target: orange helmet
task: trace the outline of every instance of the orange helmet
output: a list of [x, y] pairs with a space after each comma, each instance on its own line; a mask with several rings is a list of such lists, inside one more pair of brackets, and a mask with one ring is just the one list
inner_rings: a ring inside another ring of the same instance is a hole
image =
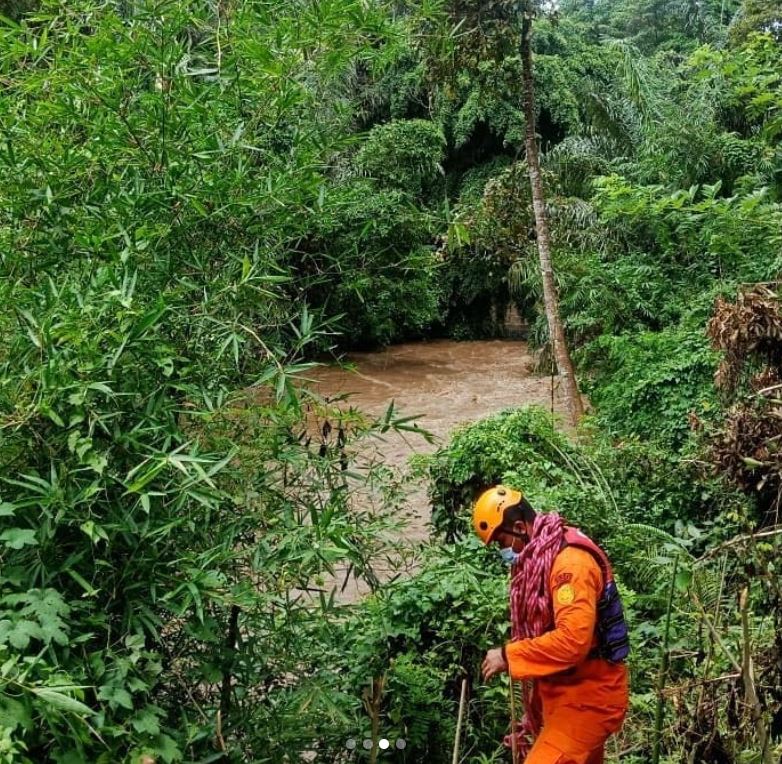
[[522, 500], [523, 496], [521, 492], [503, 485], [497, 485], [481, 494], [474, 506], [472, 520], [476, 532], [485, 544], [490, 543], [495, 532], [503, 522], [505, 509], [516, 505]]

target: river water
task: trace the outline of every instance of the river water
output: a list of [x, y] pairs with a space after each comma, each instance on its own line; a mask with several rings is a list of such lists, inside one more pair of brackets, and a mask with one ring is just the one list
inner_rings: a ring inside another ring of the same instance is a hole
[[[477, 420], [507, 408], [533, 403], [563, 414], [562, 402], [549, 377], [534, 374], [534, 362], [526, 342], [511, 340], [462, 341], [439, 340], [400, 344], [375, 352], [350, 353], [346, 359], [353, 366], [352, 370], [334, 366], [318, 369], [316, 390], [327, 397], [349, 393], [351, 405], [375, 415], [383, 415], [392, 400], [399, 415], [419, 415], [418, 424], [436, 437], [433, 445], [412, 434], [391, 433], [378, 443], [379, 456], [389, 465], [404, 472], [411, 454], [430, 453], [447, 441], [450, 432], [459, 425]], [[405, 540], [413, 544], [424, 542], [428, 537], [427, 523], [429, 514], [425, 483], [411, 482], [406, 502], [408, 506]], [[353, 582], [346, 587], [344, 594], [350, 600], [362, 593], [362, 588]]]
[[[561, 402], [549, 376], [538, 376], [533, 371], [534, 361], [525, 342], [508, 340], [466, 341], [439, 340], [395, 345], [380, 351], [348, 354], [347, 360], [355, 366], [354, 370], [337, 367], [326, 367], [317, 371], [318, 390], [322, 395], [351, 394], [350, 403], [372, 414], [382, 414], [392, 401], [402, 415], [420, 415], [419, 425], [435, 435], [438, 443], [444, 442], [455, 426], [477, 420], [504, 409], [533, 403], [562, 413]], [[400, 437], [388, 441], [384, 458], [393, 466], [402, 466], [413, 451], [426, 452], [435, 449], [418, 438], [415, 444]]]

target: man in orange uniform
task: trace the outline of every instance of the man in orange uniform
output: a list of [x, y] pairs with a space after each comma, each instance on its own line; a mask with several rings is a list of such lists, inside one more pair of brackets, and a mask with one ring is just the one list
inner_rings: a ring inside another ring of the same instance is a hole
[[[542, 717], [542, 727], [526, 759], [526, 764], [600, 764], [604, 759], [604, 745], [608, 737], [621, 727], [628, 705], [628, 673], [624, 662], [614, 662], [598, 656], [598, 606], [606, 584], [606, 575], [593, 552], [565, 542], [555, 550], [547, 583], [554, 621], [539, 636], [511, 641], [502, 647], [488, 651], [482, 666], [485, 681], [506, 670], [516, 680], [534, 680], [534, 694], [538, 715]], [[484, 543], [497, 543], [506, 562], [515, 563], [541, 523], [536, 523], [537, 514], [519, 492], [504, 486], [497, 486], [480, 496], [473, 513], [473, 525]]]

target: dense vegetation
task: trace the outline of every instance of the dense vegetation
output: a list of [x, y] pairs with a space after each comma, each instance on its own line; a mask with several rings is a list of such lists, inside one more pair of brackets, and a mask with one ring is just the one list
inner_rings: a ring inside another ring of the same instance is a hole
[[[502, 478], [522, 486], [540, 507], [557, 508], [606, 543], [621, 579], [634, 631], [632, 712], [612, 757], [647, 762], [657, 741], [667, 762], [771, 762], [779, 759], [782, 733], [782, 587], [777, 558], [780, 551], [782, 304], [777, 282], [782, 262], [782, 12], [773, 0], [568, 0], [538, 15], [534, 38], [538, 120], [563, 319], [593, 411], [575, 439], [562, 435], [545, 412], [524, 408], [473, 424], [417, 469], [431, 484], [433, 536], [411, 575], [384, 584], [374, 572], [379, 561], [401, 567], [410, 553], [398, 541], [404, 485], [366, 446], [376, 434], [413, 426], [392, 411], [379, 421], [317, 398], [302, 380], [315, 361], [336, 350], [422, 337], [478, 338], [497, 335], [511, 304], [524, 315], [544, 370], [550, 363], [524, 154], [516, 7], [500, 0], [185, 2], [181, 0], [14, 0], [0, 3], [0, 762], [237, 761], [344, 761], [346, 755], [449, 762], [461, 677], [471, 682], [463, 752], [468, 762], [500, 761], [508, 689], [477, 680], [480, 656], [507, 636], [506, 582], [498, 561], [466, 533], [467, 508], [477, 489]], [[372, 595], [350, 606], [333, 597], [335, 574], [360, 578]], [[345, 739], [378, 736], [407, 739], [404, 751], [346, 751]]]

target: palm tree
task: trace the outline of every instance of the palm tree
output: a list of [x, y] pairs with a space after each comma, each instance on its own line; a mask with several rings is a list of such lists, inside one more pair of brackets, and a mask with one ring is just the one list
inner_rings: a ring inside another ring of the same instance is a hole
[[583, 404], [578, 387], [573, 365], [567, 345], [559, 308], [559, 301], [551, 255], [551, 240], [548, 214], [541, 176], [539, 154], [536, 135], [535, 114], [535, 100], [531, 43], [534, 12], [532, 0], [524, 0], [522, 8], [522, 24], [521, 47], [524, 111], [525, 115], [525, 146], [536, 230], [545, 309], [553, 352], [558, 372], [563, 384], [563, 393], [572, 424], [577, 425], [583, 414]]

